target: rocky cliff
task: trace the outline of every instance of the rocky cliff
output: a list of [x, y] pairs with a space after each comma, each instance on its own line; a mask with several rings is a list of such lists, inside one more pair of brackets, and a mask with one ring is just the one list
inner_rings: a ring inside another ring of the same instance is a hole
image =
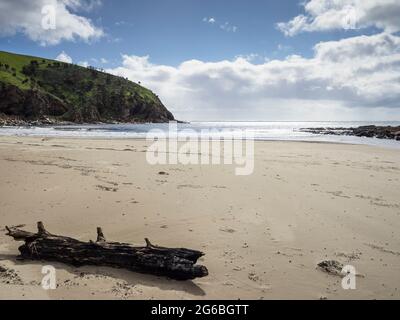
[[105, 73], [90, 67], [86, 68], [74, 65], [36, 57], [24, 56], [0, 51], [0, 124], [43, 123], [43, 124], [69, 122], [78, 123], [115, 122], [167, 122], [175, 118], [166, 108], [154, 93], [143, 87], [126, 79]]

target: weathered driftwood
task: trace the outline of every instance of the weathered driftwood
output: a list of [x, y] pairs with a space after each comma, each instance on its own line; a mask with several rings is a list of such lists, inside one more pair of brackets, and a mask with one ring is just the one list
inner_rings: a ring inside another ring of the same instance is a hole
[[23, 245], [19, 247], [22, 259], [53, 261], [60, 262], [76, 266], [91, 265], [116, 267], [138, 272], [166, 276], [174, 279], [183, 280], [193, 279], [199, 277], [203, 277], [208, 275], [208, 271], [206, 267], [201, 265], [196, 265], [197, 260], [205, 254], [195, 250], [180, 248], [166, 248], [153, 245], [147, 238], [145, 247], [135, 247], [129, 244], [105, 241], [106, 240], [101, 228], [97, 228], [97, 241], [84, 242], [68, 237], [54, 235], [46, 231], [42, 222], [38, 222], [38, 233], [32, 233], [11, 227], [6, 227], [7, 235], [12, 237], [17, 241], [26, 241]]

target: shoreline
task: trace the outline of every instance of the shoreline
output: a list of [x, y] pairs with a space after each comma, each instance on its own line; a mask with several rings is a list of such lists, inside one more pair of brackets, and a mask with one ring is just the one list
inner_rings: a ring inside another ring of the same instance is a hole
[[[23, 135], [1, 135], [0, 133], [0, 138], [28, 138], [48, 141], [60, 139], [61, 140], [74, 140], [91, 141], [89, 140], [98, 141], [131, 141], [153, 141], [147, 139], [143, 137], [112, 137], [108, 138], [104, 137], [84, 136], [53, 136], [39, 135], [35, 136]], [[361, 144], [346, 142], [324, 141], [310, 141], [306, 140], [272, 139], [255, 139], [254, 142], [257, 143], [266, 143], [270, 142], [272, 143], [276, 142], [289, 143], [299, 143], [322, 144], [345, 145], [361, 146], [378, 147], [382, 146], [378, 146], [366, 144]], [[168, 138], [158, 138], [161, 140], [168, 140]], [[223, 139], [218, 139], [218, 141], [223, 141]], [[241, 139], [242, 141], [245, 139]]]
[[[221, 125], [215, 127], [206, 125], [202, 126], [202, 121], [195, 125], [178, 127], [178, 137], [197, 140], [202, 130], [217, 130], [223, 132], [226, 130], [254, 130], [252, 133], [255, 142], [264, 141], [277, 142], [281, 141], [288, 142], [321, 143], [356, 145], [367, 145], [391, 149], [400, 149], [400, 142], [393, 139], [382, 139], [375, 137], [354, 136], [347, 134], [336, 134], [328, 135], [325, 130], [315, 132], [315, 130], [298, 128], [294, 125], [293, 127], [283, 125], [283, 127], [266, 126], [257, 131], [258, 126], [226, 126], [222, 123]], [[137, 123], [133, 124], [125, 123], [119, 123], [120, 127], [114, 123], [103, 123], [99, 124], [73, 124], [65, 126], [56, 126], [50, 125], [44, 126], [12, 127], [0, 127], [0, 136], [35, 137], [46, 139], [51, 139], [64, 138], [68, 139], [121, 140], [137, 140], [146, 139], [146, 134], [151, 129], [155, 129], [168, 130], [167, 124], [158, 126], [156, 123]], [[221, 136], [215, 136], [205, 132], [203, 137], [211, 139], [215, 139], [222, 140]], [[363, 132], [367, 129], [372, 127], [379, 131], [377, 128], [385, 128], [387, 127], [361, 126]], [[193, 131], [188, 135], [183, 132], [188, 129]], [[343, 127], [339, 127], [338, 132], [342, 132]], [[336, 132], [331, 126], [329, 131]], [[348, 130], [355, 130], [350, 126]], [[124, 130], [124, 125], [128, 126]], [[394, 130], [394, 127], [388, 126]]]
[[[112, 141], [135, 141], [150, 142], [146, 138], [142, 137], [117, 137], [113, 136], [108, 138], [100, 136], [99, 137], [91, 136], [62, 136], [34, 135], [4, 135], [0, 134], [0, 138], [29, 138], [47, 141], [52, 140], [60, 139], [61, 140], [74, 140], [91, 141], [89, 140], [98, 141], [105, 141], [103, 142]], [[259, 139], [254, 139], [254, 143], [288, 143], [315, 144], [339, 145], [354, 146], [362, 146], [366, 147], [387, 149], [391, 150], [395, 150], [400, 149], [400, 144], [391, 145], [377, 144], [361, 143], [341, 141], [308, 140], [273, 139], [265, 139], [261, 138]], [[160, 138], [160, 140], [169, 140], [164, 138]], [[219, 139], [219, 141], [223, 141], [223, 139]]]

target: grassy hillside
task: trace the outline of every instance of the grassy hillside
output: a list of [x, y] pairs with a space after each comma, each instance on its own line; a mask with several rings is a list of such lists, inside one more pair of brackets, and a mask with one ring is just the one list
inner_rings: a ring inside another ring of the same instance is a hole
[[127, 122], [140, 121], [161, 122], [172, 120], [173, 116], [163, 105], [157, 96], [149, 90], [126, 79], [101, 72], [92, 68], [86, 68], [71, 64], [67, 64], [52, 60], [9, 53], [0, 51], [0, 113], [10, 116], [17, 116], [29, 119], [35, 119], [45, 116], [51, 116], [61, 120], [77, 122], [116, 121]]
[[[5, 52], [0, 51], [0, 67], [0, 81], [3, 82], [12, 84], [24, 89], [29, 89], [29, 84], [23, 84], [23, 81], [27, 78], [22, 72], [23, 66], [28, 64], [34, 58], [32, 57], [20, 55], [12, 54]], [[11, 67], [6, 68], [7, 63]], [[13, 76], [13, 72], [16, 73], [16, 76]], [[15, 68], [15, 72], [14, 72], [13, 68]]]

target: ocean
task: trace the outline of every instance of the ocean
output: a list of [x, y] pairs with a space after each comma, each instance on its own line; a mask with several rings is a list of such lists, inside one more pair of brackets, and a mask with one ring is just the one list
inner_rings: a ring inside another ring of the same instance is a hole
[[[367, 125], [385, 125], [400, 126], [400, 121], [370, 122], [352, 122], [348, 121], [342, 122], [337, 121], [333, 122], [263, 122], [195, 122], [178, 124], [178, 136], [186, 136], [201, 133], [206, 136], [212, 136], [223, 130], [249, 130], [256, 140], [276, 140], [297, 141], [328, 142], [358, 144], [362, 144], [387, 147], [392, 148], [400, 148], [400, 142], [392, 140], [385, 140], [373, 138], [342, 136], [318, 135], [298, 131], [302, 128], [327, 127], [355, 127]], [[147, 133], [151, 130], [158, 129], [168, 132], [169, 124], [97, 124], [95, 125], [48, 126], [38, 127], [4, 127], [0, 128], [0, 135], [7, 136], [30, 136], [53, 137], [59, 137], [116, 138], [146, 138]], [[213, 132], [207, 133], [208, 129]]]

